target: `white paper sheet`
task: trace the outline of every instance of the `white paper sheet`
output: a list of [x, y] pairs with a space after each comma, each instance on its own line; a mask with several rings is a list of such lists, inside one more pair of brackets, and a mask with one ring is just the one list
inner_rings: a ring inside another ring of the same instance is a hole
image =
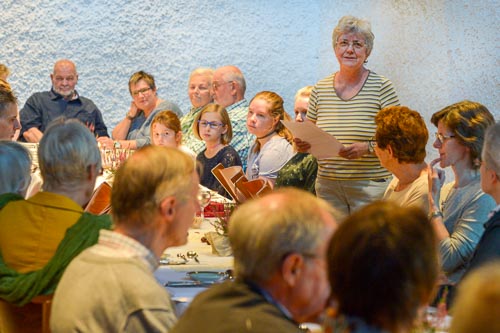
[[308, 121], [300, 123], [282, 120], [283, 125], [290, 130], [295, 138], [299, 138], [303, 141], [308, 142], [311, 146], [309, 152], [318, 159], [328, 158], [338, 156], [339, 151], [343, 146], [336, 138], [319, 128], [312, 122]]

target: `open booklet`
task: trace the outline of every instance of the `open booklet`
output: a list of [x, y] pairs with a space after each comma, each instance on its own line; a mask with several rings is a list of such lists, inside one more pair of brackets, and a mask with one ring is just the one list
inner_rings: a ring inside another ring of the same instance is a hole
[[249, 199], [261, 196], [272, 191], [272, 190], [266, 180], [262, 179], [256, 179], [249, 181], [246, 177], [241, 166], [233, 166], [226, 168], [220, 163], [212, 169], [212, 173], [230, 195], [236, 203], [241, 203]]
[[289, 121], [281, 120], [284, 126], [288, 128], [292, 133], [293, 137], [309, 143], [311, 147], [309, 151], [317, 160], [338, 156], [339, 151], [343, 148], [343, 144], [339, 142], [336, 138], [316, 126], [313, 122], [307, 121], [301, 123]]

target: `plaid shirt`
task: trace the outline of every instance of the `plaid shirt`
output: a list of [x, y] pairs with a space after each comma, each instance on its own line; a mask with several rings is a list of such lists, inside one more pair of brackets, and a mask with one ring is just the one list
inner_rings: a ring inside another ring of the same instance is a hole
[[154, 254], [147, 248], [136, 240], [116, 232], [102, 229], [99, 234], [98, 243], [90, 249], [94, 253], [103, 256], [118, 258], [129, 258], [136, 257], [146, 265], [152, 272], [155, 271], [158, 266], [158, 260]]

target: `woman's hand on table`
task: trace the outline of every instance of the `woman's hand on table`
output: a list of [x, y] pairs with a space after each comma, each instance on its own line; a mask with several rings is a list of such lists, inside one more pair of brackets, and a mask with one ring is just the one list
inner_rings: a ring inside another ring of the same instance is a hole
[[350, 160], [355, 159], [361, 158], [364, 155], [368, 154], [368, 143], [366, 142], [358, 142], [351, 144], [352, 145], [342, 147], [339, 152], [339, 156]]

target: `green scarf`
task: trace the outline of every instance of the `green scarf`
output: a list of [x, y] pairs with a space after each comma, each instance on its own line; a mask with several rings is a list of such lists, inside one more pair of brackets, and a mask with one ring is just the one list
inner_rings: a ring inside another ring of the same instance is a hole
[[[0, 253], [0, 298], [17, 305], [21, 306], [30, 302], [32, 298], [38, 295], [44, 295], [53, 293], [65, 269], [72, 259], [85, 249], [97, 243], [100, 229], [111, 229], [111, 220], [109, 215], [98, 216], [87, 213], [83, 213], [79, 219], [74, 225], [67, 229], [65, 236], [59, 245], [54, 255], [48, 263], [42, 268], [36, 271], [25, 273], [19, 273], [12, 269], [6, 266]], [[23, 200], [21, 196], [14, 194], [4, 194], [0, 196], [0, 210], [8, 203], [12, 201]]]

